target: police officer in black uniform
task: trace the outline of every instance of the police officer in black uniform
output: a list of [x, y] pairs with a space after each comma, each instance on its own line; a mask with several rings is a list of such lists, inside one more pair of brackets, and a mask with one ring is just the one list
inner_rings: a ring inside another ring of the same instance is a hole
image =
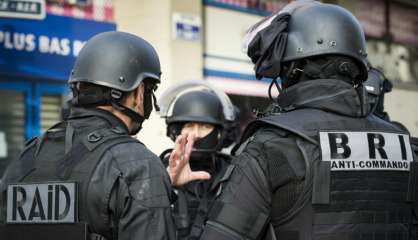
[[[71, 193], [67, 187], [65, 198], [71, 202], [77, 202], [75, 222], [87, 223], [90, 239], [104, 240], [127, 239], [175, 239], [175, 227], [172, 221], [171, 212], [172, 191], [171, 186], [194, 177], [202, 179], [210, 177], [189, 171], [184, 176], [177, 174], [174, 164], [170, 165], [168, 169], [169, 175], [158, 157], [132, 136], [137, 134], [144, 120], [148, 118], [154, 106], [156, 106], [154, 92], [160, 80], [161, 71], [159, 59], [153, 47], [143, 39], [132, 34], [120, 32], [106, 32], [93, 37], [82, 49], [77, 59], [69, 81], [73, 96], [71, 104], [70, 115], [63, 121], [52, 127], [39, 137], [28, 142], [18, 160], [14, 161], [7, 170], [1, 188], [3, 195], [3, 218], [9, 211], [16, 212], [21, 221], [28, 223], [50, 222], [51, 216], [48, 205], [48, 214], [43, 214], [46, 210], [45, 206], [54, 200], [52, 192], [44, 193], [38, 183], [51, 182], [74, 182], [78, 184], [76, 193]], [[186, 146], [186, 136], [181, 135], [175, 145], [176, 154], [171, 154], [174, 160], [190, 152], [192, 146]], [[28, 185], [22, 184], [30, 184], [37, 189], [29, 216], [25, 211], [29, 192], [25, 190]], [[9, 202], [6, 193], [10, 188], [9, 183], [20, 183], [17, 189], [23, 198], [14, 197], [13, 202]], [[8, 222], [17, 220], [15, 214], [7, 217]], [[55, 206], [59, 206], [63, 201], [55, 201]], [[39, 226], [37, 234], [43, 232]], [[58, 208], [57, 212], [63, 211]]]
[[384, 105], [384, 100], [385, 94], [390, 93], [392, 90], [393, 85], [384, 75], [380, 70], [374, 67], [370, 66], [368, 74], [368, 79], [364, 83], [364, 85], [368, 94], [368, 100], [370, 104], [371, 111], [377, 116], [385, 120], [390, 121], [389, 114], [385, 112]]
[[[357, 19], [349, 12], [339, 6], [312, 1], [295, 1], [286, 6], [283, 10], [265, 19], [254, 26], [247, 34], [247, 53], [255, 64], [255, 70], [257, 78], [268, 77], [273, 79], [271, 87], [277, 86], [281, 93], [275, 100], [279, 110], [249, 124], [232, 161], [233, 170], [220, 196], [214, 204], [201, 239], [282, 239], [286, 240], [329, 239], [414, 239], [416, 219], [414, 211], [416, 204], [416, 167], [411, 151], [408, 134], [397, 126], [370, 114], [365, 89], [361, 83], [367, 79], [366, 49], [364, 33]], [[281, 85], [277, 82], [276, 78], [281, 78]]]
[[[368, 78], [365, 82], [364, 85], [367, 91], [368, 95], [368, 100], [373, 113], [380, 118], [390, 122], [397, 125], [402, 128], [406, 131], [408, 131], [406, 127], [399, 122], [393, 121], [392, 122], [388, 114], [385, 110], [384, 105], [384, 100], [385, 94], [391, 93], [393, 85], [378, 68], [370, 67]], [[416, 156], [418, 156], [418, 137], [411, 137], [410, 139], [412, 148]]]
[[[206, 181], [197, 181], [189, 183], [177, 189], [177, 200], [174, 205], [174, 218], [178, 231], [177, 239], [198, 239], [202, 231], [208, 212], [212, 205], [214, 200], [219, 192], [220, 187], [223, 181], [222, 177], [228, 169], [230, 160], [230, 156], [219, 151], [228, 146], [233, 142], [229, 135], [236, 130], [235, 119], [235, 115], [229, 111], [234, 109], [228, 97], [222, 93], [219, 97], [213, 87], [202, 81], [183, 82], [183, 87], [175, 86], [163, 94], [159, 102], [164, 103], [161, 107], [169, 111], [169, 114], [161, 112], [162, 116], [166, 118], [167, 128], [167, 135], [171, 140], [175, 141], [178, 135], [182, 133], [189, 133], [194, 134], [197, 138], [194, 144], [189, 162], [192, 170], [197, 171], [205, 171], [211, 174], [211, 179]], [[166, 166], [172, 149], [167, 149], [160, 156]], [[227, 104], [224, 108], [223, 103]], [[199, 85], [200, 89], [196, 89]], [[163, 106], [166, 104], [170, 106]]]

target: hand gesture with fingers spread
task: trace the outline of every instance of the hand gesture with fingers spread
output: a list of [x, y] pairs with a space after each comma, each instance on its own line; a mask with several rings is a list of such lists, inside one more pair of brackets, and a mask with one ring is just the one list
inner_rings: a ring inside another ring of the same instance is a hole
[[210, 179], [210, 174], [206, 172], [202, 171], [192, 171], [189, 162], [190, 156], [193, 146], [195, 139], [195, 135], [182, 134], [177, 137], [174, 148], [170, 156], [169, 160], [169, 164], [167, 168], [167, 171], [170, 177], [173, 186], [180, 186], [192, 181], [199, 180], [206, 180]]

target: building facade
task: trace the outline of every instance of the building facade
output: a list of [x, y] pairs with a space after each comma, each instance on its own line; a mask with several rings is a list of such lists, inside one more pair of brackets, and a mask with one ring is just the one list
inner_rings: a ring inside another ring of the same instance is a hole
[[[113, 20], [113, 6], [111, 0], [75, 1], [46, 1], [41, 0], [28, 2], [11, 0], [1, 4], [2, 10], [0, 17], [0, 136], [0, 176], [8, 163], [17, 156], [26, 141], [32, 137], [37, 136], [60, 119], [60, 110], [64, 97], [69, 91], [67, 81], [76, 56], [87, 40], [99, 32], [115, 30], [116, 26]], [[27, 14], [30, 9], [39, 14], [31, 18], [18, 16], [17, 12]], [[40, 5], [26, 5], [36, 2]]]
[[[242, 40], [248, 28], [259, 20], [273, 12], [281, 9], [290, 0], [54, 0], [46, 1], [46, 18], [42, 20], [26, 20], [0, 17], [0, 115], [0, 167], [16, 156], [24, 141], [39, 134], [58, 120], [62, 97], [68, 89], [65, 83], [76, 55], [86, 40], [98, 32], [115, 29], [132, 33], [142, 37], [151, 43], [156, 49], [160, 57], [162, 69], [162, 83], [157, 92], [157, 96], [170, 86], [186, 80], [205, 79], [229, 94], [232, 100], [240, 109], [242, 126], [255, 117], [254, 112], [264, 109], [269, 103], [267, 92], [269, 79], [258, 81], [254, 78], [253, 65], [242, 49]], [[367, 38], [369, 59], [375, 67], [379, 67], [394, 84], [394, 89], [386, 98], [385, 106], [392, 119], [400, 122], [410, 129], [412, 135], [418, 136], [418, 112], [414, 102], [418, 100], [418, 18], [418, 4], [411, 0], [388, 1], [384, 0], [328, 0], [324, 2], [339, 4], [347, 8], [357, 16], [364, 28]], [[157, 154], [173, 144], [166, 135], [166, 127], [163, 119], [154, 112], [137, 137]]]
[[[115, 0], [115, 20], [120, 30], [132, 32], [142, 36], [156, 46], [162, 62], [163, 82], [159, 94], [167, 87], [184, 80], [197, 79], [205, 79], [227, 92], [234, 102], [241, 109], [241, 123], [244, 125], [254, 117], [254, 112], [264, 109], [269, 103], [267, 96], [268, 80], [257, 81], [254, 76], [253, 65], [242, 49], [243, 38], [248, 28], [259, 20], [275, 11], [279, 10], [290, 1], [286, 0], [157, 0], [151, 1]], [[350, 10], [357, 16], [365, 30], [367, 39], [369, 59], [374, 66], [380, 68], [394, 85], [392, 92], [386, 96], [385, 106], [392, 119], [400, 122], [410, 129], [412, 135], [418, 136], [418, 111], [414, 103], [418, 98], [418, 28], [417, 22], [418, 14], [418, 7], [415, 1], [355, 0], [323, 1], [338, 4]], [[146, 122], [139, 136], [153, 151], [158, 152], [172, 144], [165, 136], [165, 124], [157, 115], [153, 114], [150, 120]]]

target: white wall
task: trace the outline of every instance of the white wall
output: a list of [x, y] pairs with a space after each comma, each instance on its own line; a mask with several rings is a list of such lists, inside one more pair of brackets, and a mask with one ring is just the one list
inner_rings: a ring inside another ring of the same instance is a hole
[[[230, 94], [251, 96], [264, 97], [268, 97], [268, 89], [269, 83], [255, 80], [253, 66], [252, 62], [243, 50], [243, 40], [248, 29], [254, 24], [263, 18], [257, 15], [229, 10], [210, 6], [205, 6], [205, 12], [204, 16], [205, 22], [205, 48], [204, 67], [207, 72], [206, 80], [210, 81], [215, 86]], [[216, 75], [212, 72], [217, 71]]]
[[[210, 6], [205, 8], [205, 53], [209, 55], [205, 59], [204, 68], [254, 75], [253, 66], [246, 54], [242, 52], [242, 43], [247, 29], [262, 18], [256, 15], [222, 9]], [[418, 136], [418, 107], [416, 102], [418, 102], [418, 87], [410, 90], [400, 89], [395, 85], [393, 92], [386, 97], [385, 106], [392, 119], [401, 122], [410, 129], [412, 135]], [[370, 59], [376, 66], [383, 65], [390, 65], [392, 72], [397, 71], [402, 72], [400, 81], [405, 82], [413, 78], [406, 71], [402, 71], [405, 67], [405, 63], [399, 60], [397, 65], [392, 59], [398, 59], [396, 56], [404, 54], [404, 48], [400, 46], [393, 46], [392, 55], [388, 56], [381, 54], [386, 52], [385, 47], [370, 41], [368, 45], [370, 55]], [[233, 92], [227, 88], [235, 88], [226, 81], [218, 81], [224, 86], [222, 89]], [[232, 59], [226, 59], [211, 57], [212, 55]], [[389, 73], [387, 77], [393, 80], [393, 76]], [[254, 85], [250, 87], [262, 88], [263, 86], [258, 86]]]
[[[260, 16], [234, 11], [209, 6], [205, 6], [205, 54], [210, 55], [205, 58], [204, 68], [254, 75], [253, 65], [247, 55], [242, 50], [243, 39], [248, 29], [263, 17]], [[216, 56], [221, 58], [212, 57], [210, 56]]]
[[406, 90], [398, 89], [394, 88], [393, 91], [385, 96], [385, 108], [388, 113], [390, 117], [393, 121], [397, 121], [405, 125], [410, 131], [411, 135], [418, 136], [418, 94], [417, 87], [414, 92], [414, 90]]
[[[215, 69], [225, 71], [253, 75], [253, 66], [246, 55], [242, 51], [242, 44], [243, 38], [248, 28], [262, 18], [260, 16], [207, 6], [202, 7], [201, 1], [193, 0], [115, 0], [115, 19], [119, 30], [130, 32], [141, 36], [150, 42], [156, 49], [160, 57], [163, 75], [162, 82], [156, 95], [160, 95], [167, 87], [184, 80], [201, 78], [203, 68]], [[386, 108], [393, 119], [401, 122], [408, 127], [413, 135], [418, 136], [418, 108], [415, 103], [418, 99], [418, 91], [409, 91], [396, 89], [386, 98]], [[172, 141], [165, 136], [166, 127], [164, 121], [154, 112], [149, 120], [144, 123], [143, 129], [137, 137], [158, 155], [165, 149], [172, 146]], [[183, 13], [202, 17], [203, 35], [201, 41], [191, 42], [173, 38], [172, 13]], [[243, 85], [233, 83], [236, 89], [246, 89], [267, 87], [258, 84], [242, 88]], [[225, 57], [225, 59], [209, 57], [213, 56]], [[210, 56], [203, 58], [204, 53]]]
[[[202, 77], [202, 40], [196, 42], [174, 39], [172, 34], [173, 27], [172, 16], [173, 12], [194, 15], [200, 17], [202, 9], [201, 5], [201, 1], [191, 0], [114, 0], [115, 12], [115, 21], [119, 31], [126, 31], [142, 37], [151, 43], [156, 49], [161, 61], [162, 81], [156, 94], [158, 98], [164, 90], [176, 83], [185, 80], [194, 79], [198, 79]], [[166, 128], [165, 121], [154, 111], [149, 119], [143, 123], [143, 128], [136, 137], [155, 153], [158, 155], [164, 150], [173, 145], [171, 140], [166, 135]]]

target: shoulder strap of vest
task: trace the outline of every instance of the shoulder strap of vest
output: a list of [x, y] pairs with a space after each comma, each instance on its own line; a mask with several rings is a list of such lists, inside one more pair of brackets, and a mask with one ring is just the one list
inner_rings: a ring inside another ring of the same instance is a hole
[[413, 161], [410, 165], [410, 172], [408, 189], [407, 200], [408, 201], [410, 202], [415, 201], [416, 197], [415, 188], [416, 190], [418, 179], [418, 160], [416, 155], [414, 158], [415, 151], [418, 146], [417, 144], [418, 142], [414, 142], [418, 139], [411, 137], [410, 136], [410, 140], [411, 148], [414, 160]]
[[[413, 204], [413, 205], [417, 205], [415, 203], [417, 202], [418, 198], [417, 194], [418, 180], [418, 160], [416, 159], [414, 159], [414, 161], [410, 163], [410, 170], [409, 174], [408, 187], [406, 201]], [[414, 208], [418, 208], [418, 206], [414, 206]], [[417, 213], [418, 215], [418, 210]]]
[[[69, 166], [67, 165], [68, 169], [72, 170], [75, 166], [79, 170], [92, 174], [95, 168], [98, 164], [102, 158], [102, 155], [109, 149], [114, 146], [118, 144], [131, 142], [135, 142], [141, 144], [138, 140], [130, 136], [112, 133], [113, 129], [107, 129], [103, 130], [98, 130], [94, 131], [87, 135], [81, 142], [74, 146], [69, 155]], [[70, 171], [66, 177], [73, 176], [77, 174]], [[82, 175], [87, 177], [87, 181], [91, 177], [89, 176]]]
[[[80, 188], [80, 193], [83, 198], [81, 201], [85, 203], [87, 200], [88, 187], [91, 179], [105, 152], [114, 146], [118, 144], [132, 142], [142, 144], [136, 139], [127, 135], [118, 133], [116, 129], [100, 129], [87, 134], [83, 140], [78, 144], [76, 144], [70, 152], [69, 164], [64, 170], [68, 169], [65, 173], [65, 179], [73, 179], [81, 183]], [[78, 209], [79, 215], [78, 214], [79, 221], [90, 222], [95, 221], [86, 214], [87, 212], [84, 205], [80, 204]], [[117, 236], [117, 230], [114, 230], [114, 236]], [[115, 226], [118, 226], [115, 222]], [[111, 220], [115, 221], [115, 219]]]
[[66, 122], [62, 121], [55, 124], [47, 130], [41, 136], [37, 137], [33, 137], [26, 142], [25, 141], [24, 147], [20, 154], [18, 158], [12, 161], [4, 173], [3, 184], [0, 188], [0, 190], [6, 187], [6, 185], [12, 183], [19, 182], [29, 175], [34, 170], [35, 166], [35, 161], [44, 141], [47, 137], [47, 134], [56, 132], [60, 130], [58, 127], [63, 126]]
[[214, 201], [220, 194], [222, 190], [223, 183], [227, 181], [230, 177], [235, 166], [230, 164], [228, 167], [222, 169], [222, 170], [213, 181], [211, 184], [205, 186], [205, 191], [200, 201], [195, 218], [191, 227], [189, 239], [193, 240], [197, 239], [201, 236], [205, 222], [206, 221], [211, 208]]
[[[316, 147], [312, 145], [307, 146], [303, 144], [301, 139], [297, 139], [296, 144], [300, 151], [303, 156], [304, 163], [305, 167], [305, 174], [302, 189], [299, 194], [296, 200], [290, 209], [283, 214], [281, 214], [279, 218], [275, 217], [271, 218], [271, 223], [275, 226], [281, 225], [291, 220], [294, 216], [298, 214], [305, 209], [305, 206], [310, 203], [311, 198], [311, 194], [317, 186], [312, 186], [319, 183], [324, 185], [324, 189], [329, 183], [329, 181], [320, 182], [323, 179], [315, 179], [315, 175], [317, 174], [317, 164], [323, 161], [312, 161], [310, 158], [313, 152], [311, 151]], [[323, 197], [330, 193], [325, 191], [324, 190], [323, 194], [315, 197]], [[326, 175], [324, 178], [326, 179]]]
[[175, 203], [177, 210], [176, 214], [174, 215], [174, 219], [178, 232], [179, 236], [185, 237], [188, 233], [188, 229], [190, 225], [190, 218], [188, 208], [188, 203], [187, 198], [185, 192], [181, 189], [177, 189], [177, 199]]
[[194, 240], [198, 240], [201, 235], [203, 231], [204, 224], [206, 220], [208, 211], [209, 211], [209, 201], [210, 195], [208, 190], [207, 192], [205, 192], [200, 201], [199, 204], [196, 214], [195, 218], [191, 227], [189, 239]]
[[411, 137], [410, 140], [412, 148], [412, 150], [415, 154], [415, 158], [417, 159], [418, 162], [418, 138], [414, 137]]
[[[297, 135], [309, 142], [310, 142], [316, 145], [319, 143], [315, 138], [311, 137], [317, 133], [311, 133], [304, 130], [308, 116], [311, 118], [317, 116], [320, 114], [324, 114], [324, 112], [318, 110], [312, 109], [301, 109], [289, 112], [277, 114], [255, 120], [248, 125], [241, 139], [240, 143], [244, 142], [258, 130], [262, 127], [267, 126], [274, 126]], [[309, 122], [316, 121], [312, 119], [309, 119]]]
[[38, 155], [41, 149], [44, 142], [48, 137], [48, 134], [54, 134], [58, 132], [63, 131], [64, 129], [68, 124], [68, 122], [66, 121], [61, 121], [55, 124], [44, 132], [42, 135], [37, 138], [36, 145], [36, 149], [34, 154], [34, 158], [36, 158]]
[[232, 231], [237, 234], [241, 237], [236, 239], [257, 239], [258, 236], [260, 236], [268, 225], [271, 217], [261, 212], [257, 214], [251, 214], [231, 204], [224, 202], [219, 201], [215, 201], [211, 209], [210, 214], [209, 220], [206, 224], [210, 225], [225, 226], [221, 228], [227, 228], [228, 232]]
[[294, 134], [299, 136], [307, 141], [312, 143], [316, 145], [318, 144], [318, 141], [314, 139], [311, 135], [306, 133], [302, 130], [303, 125], [298, 126], [294, 124], [290, 124], [290, 122], [293, 118], [297, 118], [297, 116], [293, 117], [289, 114], [285, 118], [284, 115], [278, 115], [273, 117], [269, 117], [261, 119], [259, 120], [265, 124], [275, 126], [279, 128], [290, 132]]
[[[410, 170], [408, 182], [408, 186], [407, 193], [406, 202], [411, 206], [412, 212], [412, 217], [414, 218], [415, 224], [413, 225], [413, 229], [417, 228], [416, 224], [418, 221], [418, 203], [417, 205], [418, 199], [417, 195], [418, 179], [418, 159], [414, 159], [414, 161], [410, 163]], [[414, 234], [418, 234], [415, 230]]]
[[34, 154], [35, 154], [37, 138], [32, 138], [28, 144], [27, 142], [25, 147], [18, 158], [13, 160], [6, 169], [1, 180], [0, 189], [0, 193], [4, 191], [7, 187], [7, 184], [14, 183], [21, 181], [25, 177], [34, 170]]
[[233, 164], [231, 164], [226, 167], [221, 169], [221, 171], [217, 175], [213, 181], [211, 186], [209, 190], [211, 192], [216, 190], [216, 194], [215, 195], [216, 197], [220, 195], [223, 189], [223, 186], [230, 178], [234, 169], [235, 169], [235, 165]]
[[36, 142], [36, 141], [38, 137], [34, 137], [30, 138], [28, 141], [27, 140], [24, 144], [25, 149], [29, 147]]
[[[274, 126], [297, 135], [306, 140], [316, 145], [318, 145], [317, 135], [319, 130], [338, 130], [347, 126], [351, 126], [354, 118], [353, 118], [337, 114], [316, 109], [298, 109], [288, 112], [281, 113], [258, 119], [250, 123], [244, 133], [240, 142], [244, 142], [249, 137], [257, 130], [261, 127], [266, 126]], [[364, 118], [356, 118], [360, 121], [365, 121], [358, 124], [358, 130], [378, 130], [398, 132], [405, 132], [400, 128], [393, 124], [383, 120], [382, 120], [372, 114]]]
[[170, 148], [165, 150], [159, 155], [159, 157], [161, 160], [164, 166], [168, 166], [168, 162], [170, 155], [173, 150], [174, 149]]
[[18, 158], [11, 162], [9, 166], [4, 174], [4, 183], [3, 185], [15, 182], [19, 182], [29, 175], [30, 173], [34, 171], [35, 167], [35, 162], [41, 148], [49, 133], [53, 133], [63, 130], [58, 127], [63, 126], [66, 124], [64, 121], [62, 121], [55, 124], [44, 132], [41, 136], [32, 138], [26, 142], [24, 148], [20, 154]]

